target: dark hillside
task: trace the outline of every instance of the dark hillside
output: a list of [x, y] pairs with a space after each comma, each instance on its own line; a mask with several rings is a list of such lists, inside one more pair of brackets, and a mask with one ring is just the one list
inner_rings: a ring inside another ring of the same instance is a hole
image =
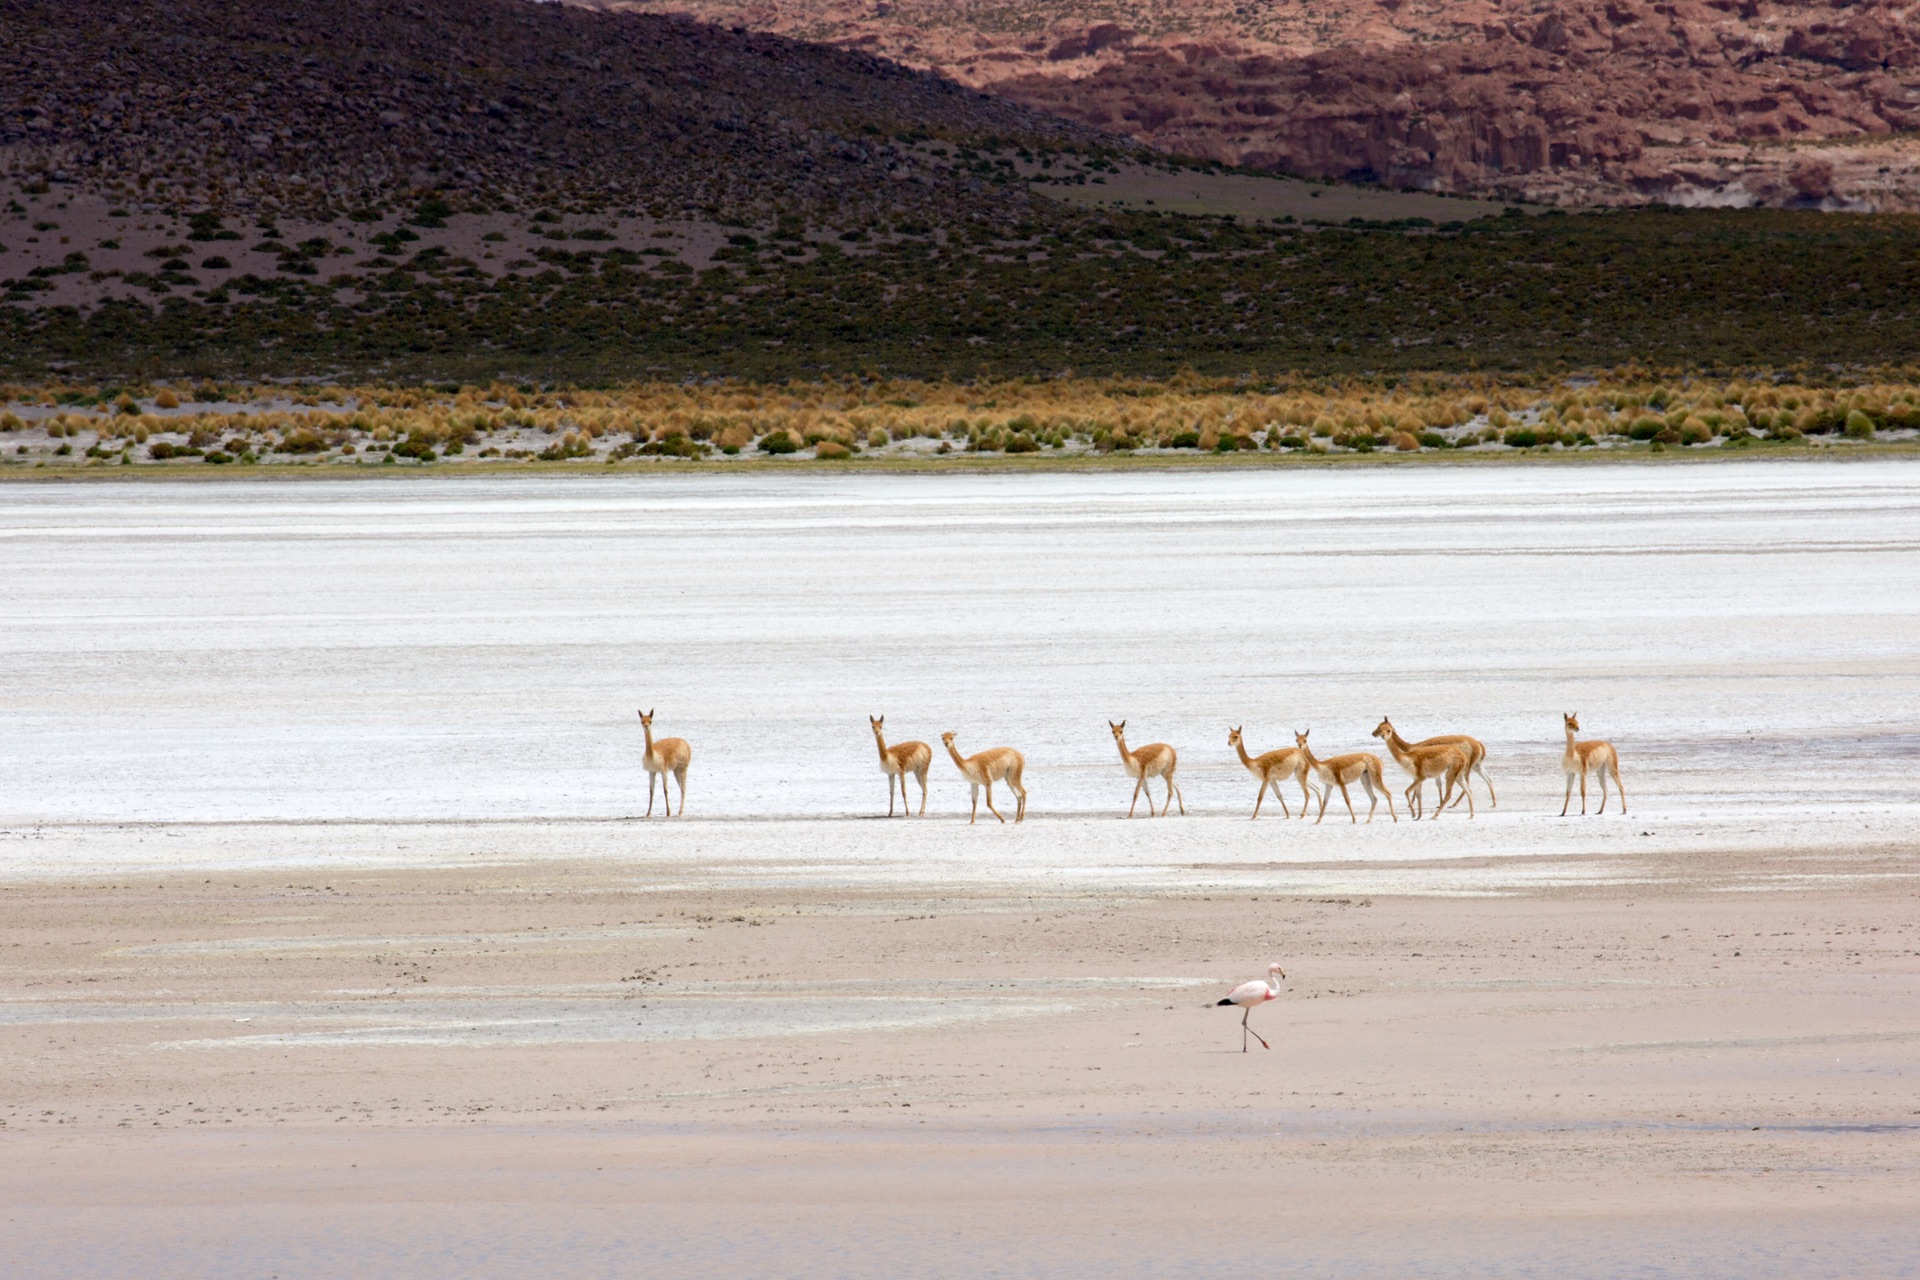
[[1115, 174], [1102, 137], [865, 55], [653, 17], [495, 0], [129, 4], [0, 0], [0, 41], [11, 61], [0, 81], [0, 375], [270, 375], [573, 380], [720, 375], [1119, 373], [1536, 369], [1638, 363], [1715, 368], [1906, 364], [1920, 353], [1920, 218], [1777, 211], [1640, 211], [1330, 226], [1062, 205], [1043, 192], [1092, 191]]
[[1099, 135], [872, 56], [646, 15], [598, 13], [519, 0], [247, 0], [129, 4], [108, 0], [0, 0], [0, 174], [61, 177], [104, 194], [186, 210], [205, 208], [317, 218], [387, 205], [420, 189], [437, 189], [458, 208], [489, 208], [541, 199], [648, 206], [656, 217], [698, 212], [735, 217], [828, 213], [842, 220], [905, 212], [949, 217], [1005, 204], [1003, 195], [929, 166], [901, 139], [1002, 137], [1012, 146], [1098, 141]]

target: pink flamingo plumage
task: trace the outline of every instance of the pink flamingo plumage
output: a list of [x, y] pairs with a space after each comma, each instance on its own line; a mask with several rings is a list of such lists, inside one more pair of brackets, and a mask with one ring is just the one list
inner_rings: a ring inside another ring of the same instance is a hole
[[1218, 1001], [1216, 1007], [1231, 1006], [1243, 1006], [1243, 1052], [1249, 1051], [1246, 1038], [1249, 1033], [1267, 1049], [1272, 1047], [1256, 1032], [1252, 1032], [1247, 1020], [1252, 1007], [1277, 998], [1280, 993], [1280, 980], [1287, 976], [1278, 962], [1268, 965], [1268, 979], [1249, 981], [1238, 986], [1225, 998]]

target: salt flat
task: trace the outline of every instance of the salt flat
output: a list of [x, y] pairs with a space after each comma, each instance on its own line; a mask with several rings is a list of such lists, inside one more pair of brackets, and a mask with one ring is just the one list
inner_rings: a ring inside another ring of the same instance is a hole
[[[11, 672], [0, 694], [0, 876], [112, 867], [631, 856], [819, 879], [1060, 874], [1161, 881], [1191, 865], [1883, 842], [1913, 830], [1920, 809], [1920, 465], [1770, 460], [1720, 463], [964, 476], [719, 476], [11, 486], [0, 494], [0, 630]], [[1385, 713], [1411, 737], [1465, 730], [1485, 739], [1501, 804], [1474, 819], [1352, 830], [1337, 796], [1325, 825], [1242, 822], [1254, 789], [1224, 739], [1239, 724], [1257, 753], [1308, 727], [1321, 755], [1381, 747], [1367, 735]], [[950, 728], [965, 751], [1010, 744], [1027, 753], [1032, 821], [1020, 831], [962, 830], [967, 793], [937, 739]], [[1560, 822], [1560, 711], [1619, 746], [1632, 820]], [[1105, 724], [1125, 717], [1133, 745], [1164, 739], [1181, 750], [1181, 787], [1198, 822], [1116, 826], [1131, 792]], [[935, 746], [928, 824], [875, 826], [885, 792], [865, 715]], [[646, 806], [636, 707], [695, 745], [685, 826], [631, 824]]]
[[[1919, 1023], [1920, 465], [1890, 461], [905, 477], [744, 476], [20, 485], [0, 487], [0, 636], [10, 661], [0, 725], [0, 1265], [23, 1276], [1016, 1275], [1780, 1279], [1920, 1276], [1920, 1109], [1911, 1060]], [[1261, 750], [1308, 726], [1322, 751], [1365, 749], [1383, 711], [1411, 734], [1467, 729], [1486, 739], [1500, 806], [1425, 823], [1246, 819], [1254, 788], [1225, 745], [1232, 724]], [[890, 821], [865, 715], [884, 710], [895, 733], [1028, 754], [1032, 819], [968, 827], [951, 763], [935, 759], [928, 819]], [[1560, 711], [1619, 745], [1630, 812], [1560, 819]], [[1134, 822], [1106, 720], [1126, 716], [1134, 742], [1173, 741], [1190, 815]], [[645, 822], [636, 707], [695, 744], [688, 819]], [[1211, 1002], [1274, 958], [1289, 972], [1282, 998], [1252, 1015], [1274, 1049], [1242, 1053], [1236, 1012]]]

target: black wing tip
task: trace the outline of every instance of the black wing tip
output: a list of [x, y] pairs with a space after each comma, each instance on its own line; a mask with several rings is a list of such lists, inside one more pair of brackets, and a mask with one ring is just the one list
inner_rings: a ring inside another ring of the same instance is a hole
[[1235, 1003], [1229, 998], [1224, 998], [1216, 1002], [1216, 1007], [1229, 1006]]

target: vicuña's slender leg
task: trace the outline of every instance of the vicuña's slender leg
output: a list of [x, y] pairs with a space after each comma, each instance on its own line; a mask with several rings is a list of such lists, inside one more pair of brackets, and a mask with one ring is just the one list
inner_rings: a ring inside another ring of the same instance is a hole
[[1344, 781], [1339, 784], [1345, 803], [1349, 809], [1351, 823], [1358, 824], [1357, 814], [1353, 807], [1347, 785]]
[[1620, 811], [1624, 816], [1626, 812], [1625, 807], [1626, 802], [1624, 792], [1624, 788], [1619, 775], [1616, 759], [1612, 769], [1615, 788], [1619, 796], [1619, 803]]
[[1597, 813], [1604, 815], [1608, 797], [1607, 770], [1604, 765], [1596, 771], [1600, 787], [1600, 805]]
[[[922, 791], [922, 801], [917, 816], [924, 816], [924, 811], [927, 798], [927, 776], [924, 770], [916, 775]], [[904, 801], [904, 782], [903, 784], [903, 803]]]
[[[1128, 818], [1134, 817], [1140, 795], [1145, 783], [1145, 777], [1144, 772], [1136, 781], [1136, 788], [1130, 805]], [[1150, 793], [1148, 799], [1150, 816], [1154, 816]]]
[[[1184, 797], [1175, 784], [1172, 774], [1167, 774], [1167, 780], [1171, 797], [1178, 800], [1181, 815], [1185, 817]], [[1163, 817], [1166, 809], [1163, 805]]]
[[654, 803], [654, 783], [659, 780], [659, 775], [649, 772], [649, 802], [646, 816], [650, 818]]
[[1566, 782], [1566, 788], [1563, 800], [1563, 809], [1560, 816], [1567, 816], [1567, 812], [1571, 798], [1575, 776], [1571, 771], [1565, 774]]
[[[678, 783], [680, 803], [678, 812], [679, 816], [684, 816], [686, 784], [684, 771], [680, 771], [675, 774]], [[663, 782], [663, 794], [664, 792], [664, 780]]]
[[977, 813], [979, 797], [979, 784], [970, 783], [970, 791], [971, 807], [969, 824], [973, 825], [977, 820]]
[[1582, 817], [1587, 814], [1587, 781], [1588, 769], [1583, 760], [1580, 772], [1580, 792], [1582, 800]]
[[992, 797], [992, 782], [990, 778], [985, 785], [985, 797], [987, 806], [996, 818], [1004, 824], [1005, 820], [994, 805]]

